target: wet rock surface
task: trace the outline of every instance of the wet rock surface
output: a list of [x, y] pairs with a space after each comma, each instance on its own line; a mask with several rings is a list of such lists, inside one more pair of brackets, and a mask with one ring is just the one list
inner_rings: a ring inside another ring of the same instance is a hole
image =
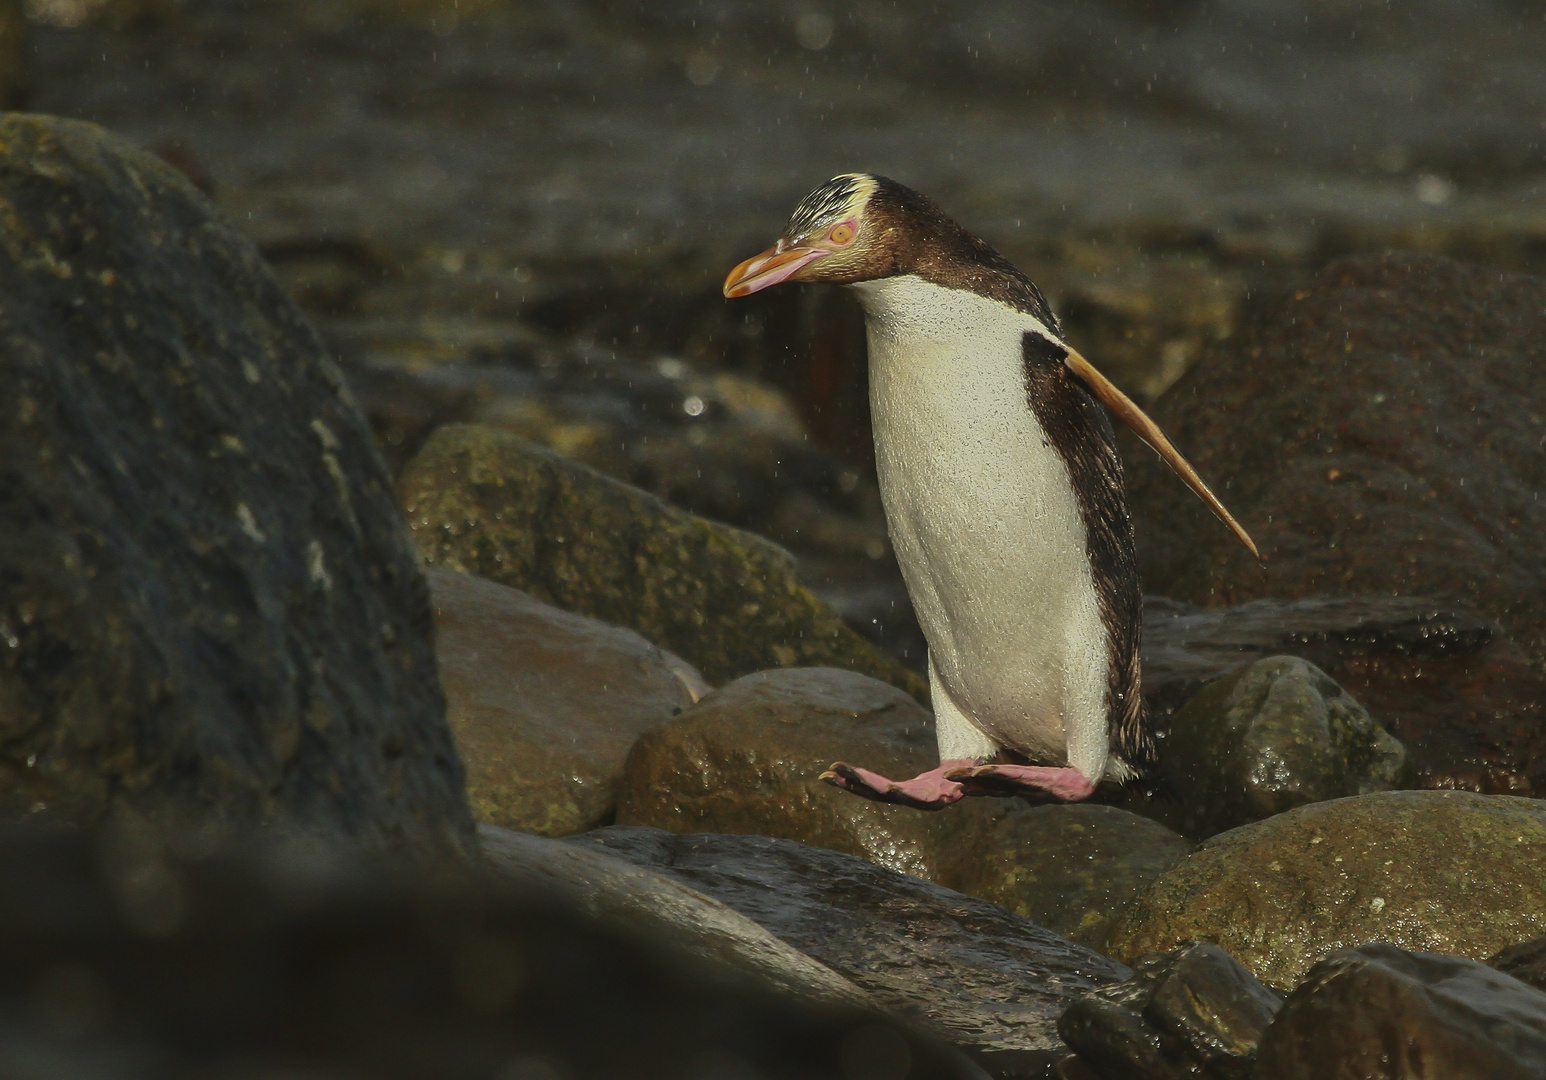
[[1059, 1021], [1058, 1032], [1076, 1053], [1081, 1064], [1103, 1078], [1142, 1077], [1146, 1080], [1183, 1080], [1188, 1077], [1212, 1077], [1221, 1080], [1251, 1080], [1261, 1038], [1283, 1001], [1216, 944], [1193, 944], [1172, 953], [1151, 955], [1136, 962], [1132, 976], [1120, 983], [1099, 989], [1070, 1005]]
[[1300, 656], [1324, 670], [1369, 710], [1373, 717], [1406, 747], [1412, 786], [1528, 796], [1546, 789], [1546, 728], [1541, 722], [1546, 680], [1520, 648], [1492, 623], [1459, 605], [1417, 598], [1352, 596], [1257, 600], [1226, 608], [1200, 608], [1156, 597], [1146, 599], [1143, 650], [1145, 698], [1159, 726], [1206, 683], [1258, 659], [1277, 654]]
[[480, 847], [498, 880], [562, 900], [580, 912], [627, 933], [647, 932], [653, 938], [672, 941], [682, 952], [700, 956], [716, 965], [723, 980], [738, 981], [800, 1001], [856, 1008], [875, 1008], [875, 1002], [862, 990], [722, 902], [683, 884], [678, 878], [608, 853], [604, 846], [587, 843], [569, 844], [485, 824], [479, 826]]
[[10, 411], [0, 433], [4, 474], [0, 553], [0, 696], [6, 717], [0, 783], [9, 810], [91, 821], [114, 809], [216, 829], [257, 826], [342, 833], [369, 847], [459, 848], [470, 839], [471, 823], [435, 670], [427, 592], [387, 476], [365, 424], [314, 333], [251, 246], [173, 169], [88, 125], [12, 114], [0, 119], [0, 198], [7, 208], [0, 240], [0, 394]]
[[412, 868], [365, 863], [349, 851], [308, 846], [213, 854], [147, 845], [141, 838], [9, 832], [0, 837], [0, 998], [7, 1010], [0, 1032], [0, 1064], [8, 1075], [138, 1080], [170, 1075], [340, 1075], [458, 1080], [564, 1076], [634, 1076], [663, 1080], [755, 1069], [769, 1077], [851, 1078], [854, 1060], [902, 1061], [909, 1076], [981, 1080], [983, 1073], [938, 1040], [873, 1011], [803, 1003], [729, 979], [642, 920], [628, 931], [582, 914], [564, 892], [511, 885], [461, 867]]
[[1320, 669], [1297, 657], [1271, 657], [1254, 663], [1211, 684], [1174, 714], [1162, 745], [1161, 764], [1185, 808], [1188, 835], [1210, 835], [1309, 803], [1401, 787], [1407, 773], [1405, 749], [1369, 716], [1368, 711]]
[[922, 693], [919, 677], [873, 649], [797, 582], [788, 554], [758, 537], [696, 517], [500, 430], [469, 425], [450, 425], [436, 432], [403, 474], [398, 485], [417, 544], [430, 564], [474, 574], [518, 588], [561, 608], [631, 628], [656, 645], [683, 656], [715, 684], [764, 668], [830, 663], [881, 677]]
[[[932, 716], [901, 690], [856, 673], [829, 668], [796, 668], [754, 673], [719, 688], [680, 716], [640, 737], [629, 757], [619, 798], [618, 825], [649, 825], [674, 831], [777, 835], [869, 859], [881, 865], [931, 880], [936, 877], [935, 847], [949, 825], [946, 817], [857, 798], [819, 781], [820, 774], [835, 760], [848, 760], [890, 775], [909, 777], [938, 762]], [[978, 806], [954, 806], [976, 816]]]
[[1090, 804], [1033, 805], [1017, 800], [991, 801], [974, 815], [954, 815], [946, 820], [942, 836], [934, 842], [934, 880], [960, 892], [987, 899], [1087, 947], [1104, 952], [1107, 934], [1119, 913], [1157, 877], [1181, 863], [1195, 847], [1194, 842], [1151, 819], [1115, 807]]
[[1487, 961], [1489, 965], [1539, 989], [1546, 990], [1546, 938], [1540, 938], [1509, 946]]
[[1154, 416], [1252, 532], [1266, 559], [1261, 565], [1231, 548], [1233, 541], [1152, 460], [1133, 458], [1129, 475], [1142, 572], [1150, 590], [1216, 606], [1258, 598], [1353, 592], [1422, 596], [1460, 603], [1495, 621], [1539, 665], [1546, 661], [1546, 577], [1536, 539], [1546, 527], [1546, 462], [1539, 450], [1546, 423], [1546, 397], [1536, 376], [1546, 335], [1546, 279], [1504, 273], [1426, 255], [1349, 258], [1327, 268], [1300, 291], [1267, 305], [1230, 341], [1193, 370], [1155, 405]]
[[1024, 1051], [1061, 1052], [1062, 1045], [1055, 1031], [1056, 1018], [1074, 996], [1124, 978], [1128, 969], [995, 906], [840, 853], [773, 838], [706, 834], [677, 835], [654, 829], [618, 826], [571, 838], [564, 843], [591, 846], [671, 876], [741, 912], [792, 945], [849, 978], [884, 1005], [928, 1020], [957, 1043], [984, 1054]]
[[1535, 800], [1457, 792], [1383, 792], [1309, 805], [1207, 839], [1187, 861], [1160, 877], [1128, 907], [1107, 943], [1111, 954], [1127, 960], [1196, 940], [1217, 942], [1269, 986], [1287, 991], [1326, 953], [1374, 941], [1485, 960], [1505, 946], [1541, 936], [1546, 917], [1546, 806]]
[[446, 698], [447, 718], [466, 772], [469, 802], [479, 821], [549, 836], [579, 832], [611, 821], [626, 756], [639, 734], [681, 712], [710, 689], [690, 666], [627, 631], [552, 608], [514, 589], [468, 575], [433, 568], [427, 572], [435, 614], [436, 652]]
[[1404, 950], [1390, 945], [1374, 944], [1334, 954], [1317, 964], [1291, 995], [1262, 1040], [1257, 1080], [1351, 1080], [1370, 1077], [1394, 1080], [1524, 1080], [1546, 1074], [1546, 994], [1473, 960]]

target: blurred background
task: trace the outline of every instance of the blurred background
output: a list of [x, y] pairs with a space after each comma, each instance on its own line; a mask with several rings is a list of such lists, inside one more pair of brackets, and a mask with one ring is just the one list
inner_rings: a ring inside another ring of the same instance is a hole
[[728, 268], [771, 243], [803, 193], [838, 171], [878, 171], [924, 191], [1028, 271], [1053, 301], [1074, 344], [1141, 402], [1153, 400], [1261, 299], [1292, 288], [1331, 257], [1397, 247], [1439, 252], [1510, 269], [1546, 272], [1546, 2], [1523, 0], [1106, 0], [1084, 3], [885, 0], [70, 0], [2, 0], [0, 54], [6, 105], [98, 122], [176, 165], [251, 236], [341, 360], [395, 470], [439, 423], [470, 419], [502, 425], [697, 512], [771, 536], [798, 554], [806, 580], [858, 628], [917, 668], [924, 656], [887, 544], [871, 469], [861, 316], [840, 291], [795, 286], [728, 303], [718, 290]]

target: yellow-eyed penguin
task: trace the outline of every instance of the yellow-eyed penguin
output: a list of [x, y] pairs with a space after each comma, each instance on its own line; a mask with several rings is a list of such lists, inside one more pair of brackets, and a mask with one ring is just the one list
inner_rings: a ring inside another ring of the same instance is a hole
[[849, 173], [821, 185], [799, 204], [777, 245], [732, 269], [723, 287], [726, 297], [741, 297], [785, 281], [836, 283], [852, 288], [866, 312], [869, 384], [878, 477], [892, 544], [928, 645], [928, 668], [941, 762], [939, 767], [902, 782], [838, 762], [821, 778], [856, 795], [936, 810], [969, 795], [1037, 789], [1069, 802], [1089, 796], [1102, 778], [1124, 781], [1153, 761], [1153, 741], [1140, 691], [1141, 594], [1121, 467], [1102, 402], [1135, 430], [1254, 552], [1250, 539], [1148, 417], [1061, 339], [1059, 324], [1035, 284], [999, 254], [946, 216], [930, 199], [885, 177]]

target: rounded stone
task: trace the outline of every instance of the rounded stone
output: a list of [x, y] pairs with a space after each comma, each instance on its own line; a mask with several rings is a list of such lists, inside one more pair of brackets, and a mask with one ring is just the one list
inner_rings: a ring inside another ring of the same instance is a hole
[[1172, 950], [1187, 941], [1211, 941], [1223, 947], [1271, 987], [1290, 990], [1317, 961], [1332, 951], [1380, 941], [1413, 950], [1485, 959], [1506, 946], [1546, 934], [1546, 804], [1536, 800], [1462, 792], [1406, 791], [1379, 793], [1312, 804], [1212, 837], [1185, 862], [1161, 876], [1129, 907], [1107, 941], [1111, 955], [1128, 961], [1142, 954]]

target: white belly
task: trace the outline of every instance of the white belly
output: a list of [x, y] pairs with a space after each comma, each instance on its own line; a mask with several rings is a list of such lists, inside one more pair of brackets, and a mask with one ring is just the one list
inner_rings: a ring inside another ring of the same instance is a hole
[[891, 539], [938, 674], [965, 715], [994, 741], [1044, 761], [1068, 761], [1101, 776], [1107, 752], [1106, 717], [1107, 649], [1087, 556], [1086, 533], [1067, 469], [1027, 403], [1021, 338], [1037, 321], [965, 291], [944, 289], [910, 276], [855, 285], [866, 310], [870, 359], [870, 394], [879, 478]]

